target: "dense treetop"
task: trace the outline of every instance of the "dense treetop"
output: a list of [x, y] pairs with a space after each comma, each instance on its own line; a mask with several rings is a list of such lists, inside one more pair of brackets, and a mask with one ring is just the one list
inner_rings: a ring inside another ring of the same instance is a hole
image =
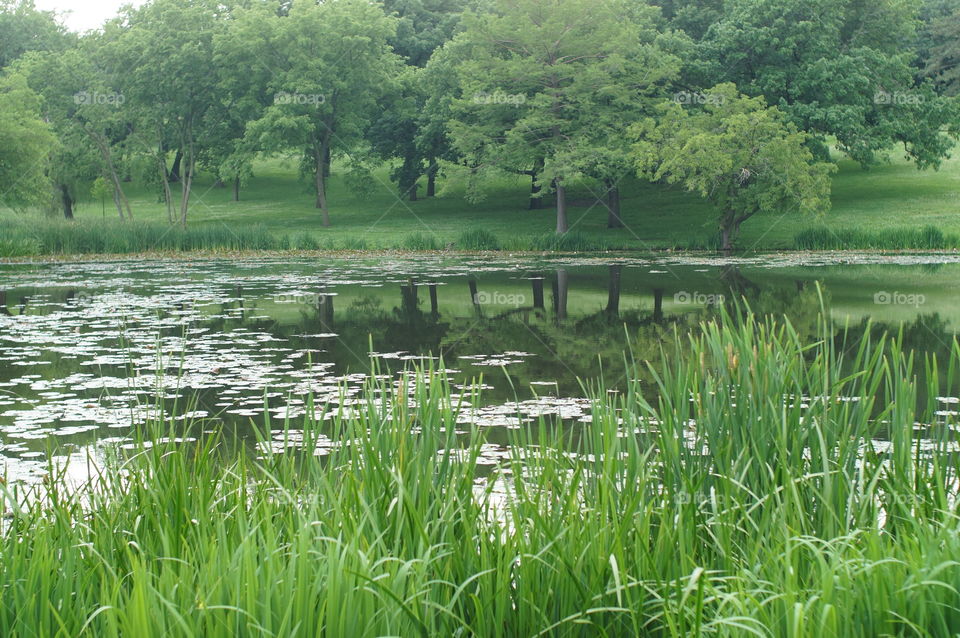
[[172, 223], [188, 224], [193, 181], [200, 171], [232, 185], [236, 200], [260, 156], [295, 157], [325, 226], [336, 223], [337, 202], [327, 196], [329, 176], [340, 173], [359, 192], [373, 187], [378, 168], [385, 164], [400, 196], [413, 200], [438, 194], [438, 181], [464, 184], [468, 200], [482, 199], [486, 184], [502, 175], [529, 175], [532, 208], [556, 206], [558, 234], [568, 232], [566, 189], [574, 182], [594, 193], [612, 228], [620, 227], [619, 183], [630, 176], [686, 187], [717, 207], [718, 231], [729, 245], [743, 221], [756, 214], [797, 210], [822, 215], [830, 202], [826, 163], [846, 155], [867, 168], [899, 151], [921, 168], [937, 168], [953, 146], [960, 124], [960, 2], [956, 0], [533, 0], [154, 0], [127, 9], [100, 29], [80, 36], [65, 31], [55, 14], [36, 9], [31, 0], [0, 0], [0, 98], [9, 104], [0, 117], [0, 193], [4, 207], [45, 206], [72, 218], [74, 202], [88, 196], [93, 186], [110, 192], [119, 218], [134, 217], [123, 187], [131, 179], [154, 185]]

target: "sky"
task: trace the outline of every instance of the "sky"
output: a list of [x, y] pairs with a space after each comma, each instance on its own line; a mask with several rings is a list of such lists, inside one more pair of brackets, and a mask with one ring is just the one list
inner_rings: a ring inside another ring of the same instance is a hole
[[54, 10], [60, 13], [70, 12], [62, 16], [63, 23], [71, 30], [81, 32], [99, 27], [108, 19], [115, 16], [119, 8], [125, 4], [141, 4], [143, 0], [35, 0], [35, 6], [42, 10]]

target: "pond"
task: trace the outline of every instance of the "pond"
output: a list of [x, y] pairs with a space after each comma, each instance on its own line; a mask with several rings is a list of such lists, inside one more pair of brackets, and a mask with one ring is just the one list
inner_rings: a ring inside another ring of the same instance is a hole
[[585, 427], [590, 422], [589, 382], [602, 377], [606, 388], [615, 390], [627, 383], [627, 359], [656, 361], [662, 340], [674, 330], [693, 331], [700, 321], [744, 298], [755, 312], [788, 316], [802, 335], [814, 336], [821, 305], [835, 322], [854, 331], [903, 329], [908, 347], [927, 352], [946, 352], [960, 322], [960, 256], [882, 256], [844, 254], [775, 256], [733, 259], [677, 257], [460, 257], [201, 260], [0, 265], [0, 460], [8, 481], [34, 481], [46, 471], [49, 455], [80, 458], [96, 446], [128, 444], [137, 427], [159, 417], [184, 429], [231, 432], [236, 443], [256, 448], [252, 430], [275, 430], [303, 418], [308, 394], [328, 414], [353, 408], [371, 375], [392, 379], [414, 364], [446, 370], [463, 409], [460, 422], [486, 428], [492, 455], [507, 442], [509, 430], [546, 418], [570, 427]]

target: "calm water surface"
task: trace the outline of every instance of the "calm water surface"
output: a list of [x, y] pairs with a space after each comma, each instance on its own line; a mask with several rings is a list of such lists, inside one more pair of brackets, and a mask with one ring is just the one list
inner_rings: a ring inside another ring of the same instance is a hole
[[[617, 257], [353, 259], [257, 259], [226, 261], [138, 261], [82, 264], [0, 265], [0, 463], [9, 481], [29, 481], [43, 474], [49, 453], [82, 458], [84, 450], [127, 442], [136, 427], [160, 414], [170, 422], [235, 432], [250, 445], [251, 424], [274, 429], [302, 418], [308, 394], [329, 411], [351, 410], [371, 373], [395, 377], [413, 362], [445, 369], [468, 406], [460, 421], [489, 429], [491, 455], [507, 440], [507, 431], [546, 418], [570, 427], [589, 427], [589, 404], [582, 384], [602, 376], [608, 388], [624, 387], [627, 343], [637, 359], [655, 358], [662, 340], [674, 330], [688, 330], [743, 297], [755, 311], [788, 316], [801, 333], [814, 335], [821, 299], [833, 319], [854, 331], [903, 329], [909, 347], [928, 352], [945, 351], [960, 325], [960, 256], [886, 257], [847, 255], [738, 259]], [[484, 390], [478, 399], [469, 390], [477, 384]]]

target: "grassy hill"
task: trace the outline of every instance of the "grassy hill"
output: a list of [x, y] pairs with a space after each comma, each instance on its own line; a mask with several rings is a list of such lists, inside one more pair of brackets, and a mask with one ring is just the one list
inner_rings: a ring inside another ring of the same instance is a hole
[[[426, 249], [454, 244], [454, 248], [468, 248], [460, 238], [464, 231], [483, 228], [494, 236], [501, 249], [547, 249], [554, 224], [554, 211], [548, 207], [538, 211], [527, 211], [528, 178], [505, 178], [490, 188], [488, 198], [478, 205], [466, 202], [457, 183], [442, 184], [439, 197], [410, 202], [399, 198], [384, 169], [375, 174], [370, 194], [364, 198], [354, 193], [336, 166], [330, 189], [332, 228], [323, 228], [308, 185], [298, 178], [295, 162], [268, 160], [259, 163], [239, 202], [231, 202], [231, 189], [215, 186], [211, 177], [203, 174], [196, 182], [189, 223], [197, 238], [184, 246], [217, 248], [221, 238], [238, 237], [238, 247], [349, 249]], [[894, 160], [866, 171], [850, 161], [841, 161], [833, 186], [833, 210], [821, 220], [794, 213], [761, 215], [745, 223], [739, 244], [743, 249], [768, 250], [794, 248], [797, 232], [821, 226], [833, 232], [852, 230], [880, 233], [933, 225], [945, 234], [960, 237], [960, 159], [948, 160], [940, 171], [919, 171], [906, 161]], [[624, 229], [607, 229], [604, 207], [574, 206], [570, 214], [572, 242], [562, 247], [631, 249], [712, 247], [716, 225], [713, 213], [701, 200], [679, 189], [652, 185], [628, 176], [622, 183]], [[18, 214], [0, 208], [0, 256], [24, 252], [98, 252], [103, 247], [85, 250], [82, 243], [61, 250], [51, 249], [50, 228], [61, 238], [85, 228], [90, 237], [130, 234], [128, 228], [115, 220], [110, 203], [86, 201], [78, 206], [76, 223], [68, 226], [54, 215], [37, 212]], [[138, 224], [154, 227], [128, 249], [137, 252], [151, 249], [151, 237], [166, 233], [165, 210], [153, 188], [128, 183], [128, 192]], [[595, 199], [588, 183], [573, 186], [571, 196], [575, 200]], [[252, 236], [265, 236], [261, 243], [251, 242]]]

